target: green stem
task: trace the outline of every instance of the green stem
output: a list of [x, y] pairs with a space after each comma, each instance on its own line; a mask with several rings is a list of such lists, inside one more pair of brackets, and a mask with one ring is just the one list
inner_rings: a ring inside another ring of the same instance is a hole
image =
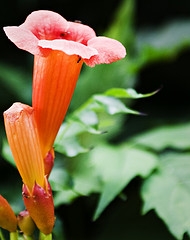
[[39, 236], [39, 240], [52, 240], [52, 234], [51, 233], [47, 235], [46, 235], [41, 232], [40, 232]]
[[16, 232], [10, 232], [10, 240], [18, 240], [18, 233]]
[[0, 228], [0, 240], [5, 240], [5, 239], [1, 230]]
[[34, 238], [33, 237], [24, 235], [24, 239], [27, 240], [33, 240]]

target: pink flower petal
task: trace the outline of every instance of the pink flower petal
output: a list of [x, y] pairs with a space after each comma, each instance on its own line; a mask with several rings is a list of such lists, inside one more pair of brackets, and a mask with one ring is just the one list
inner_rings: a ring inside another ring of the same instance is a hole
[[85, 59], [89, 59], [93, 56], [98, 54], [98, 52], [95, 48], [89, 47], [77, 42], [65, 40], [65, 39], [59, 39], [55, 40], [39, 40], [38, 45], [43, 48], [46, 48], [54, 50], [59, 50], [69, 55], [78, 55], [83, 58]]
[[88, 65], [92, 67], [97, 64], [106, 63], [111, 63], [123, 58], [126, 56], [126, 52], [125, 48], [121, 43], [116, 40], [110, 38], [104, 37], [96, 37], [89, 40], [87, 45], [90, 47], [94, 48], [98, 51], [98, 55], [93, 56], [89, 59], [83, 61]]
[[27, 51], [35, 55], [37, 55], [35, 54], [41, 55], [40, 48], [39, 50], [38, 44], [37, 46], [38, 40], [36, 36], [29, 31], [20, 27], [16, 27], [12, 26], [14, 27], [4, 27], [4, 30], [8, 38], [19, 48]]
[[97, 37], [93, 29], [86, 25], [80, 23], [74, 22], [69, 22], [65, 20], [62, 16], [54, 12], [45, 10], [40, 10], [31, 13], [26, 19], [24, 23], [18, 27], [5, 27], [4, 29], [8, 37], [16, 46], [33, 54], [43, 56], [47, 56], [51, 50], [57, 50], [62, 51], [69, 55], [78, 55], [83, 58], [85, 63], [91, 67], [97, 64], [106, 63], [111, 63], [125, 57], [126, 51], [123, 45], [119, 42], [113, 39], [108, 38], [104, 37]]
[[30, 14], [26, 19], [25, 21], [20, 27], [27, 29], [33, 33], [38, 39], [44, 39], [48, 40], [59, 39], [63, 37], [67, 32], [68, 27], [68, 23], [67, 20], [57, 13], [51, 11], [45, 10], [38, 10], [40, 11], [35, 11]]
[[86, 25], [80, 23], [74, 22], [68, 22], [69, 25], [68, 30], [68, 35], [63, 39], [71, 40], [77, 42], [79, 42], [85, 45], [87, 45], [88, 40], [92, 38], [96, 37], [96, 35], [93, 29]]

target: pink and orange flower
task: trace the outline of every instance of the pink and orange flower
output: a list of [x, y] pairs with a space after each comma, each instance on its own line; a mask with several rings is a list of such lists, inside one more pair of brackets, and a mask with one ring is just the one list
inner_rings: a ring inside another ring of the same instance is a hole
[[[46, 234], [52, 231], [54, 219], [53, 203], [51, 189], [47, 179], [51, 171], [53, 165], [54, 157], [53, 144], [59, 129], [64, 119], [72, 97], [83, 63], [92, 67], [98, 64], [107, 63], [111, 63], [125, 57], [126, 51], [123, 45], [116, 40], [105, 37], [97, 37], [93, 29], [87, 26], [77, 22], [69, 22], [57, 13], [45, 10], [40, 10], [32, 13], [27, 17], [24, 23], [19, 26], [14, 26], [4, 27], [4, 30], [9, 39], [19, 48], [29, 52], [34, 55], [33, 83], [32, 100], [32, 107], [20, 103], [16, 103], [4, 113], [5, 125], [8, 139], [16, 164], [24, 183], [23, 192], [24, 201], [28, 211], [40, 230]], [[49, 224], [48, 227], [43, 226], [44, 222]], [[49, 212], [46, 206], [49, 206]]]
[[35, 110], [34, 113], [40, 137], [41, 146], [44, 156], [50, 151], [58, 131], [67, 111], [69, 105], [78, 79], [83, 62], [90, 66], [103, 63], [111, 63], [125, 57], [126, 51], [122, 44], [116, 40], [105, 37], [97, 37], [93, 29], [85, 25], [79, 23], [66, 21], [63, 17], [56, 13], [49, 11], [41, 10], [33, 12], [29, 15], [24, 23], [17, 27], [5, 27], [4, 30], [10, 40], [18, 47], [35, 55], [34, 60], [33, 85], [32, 104]]

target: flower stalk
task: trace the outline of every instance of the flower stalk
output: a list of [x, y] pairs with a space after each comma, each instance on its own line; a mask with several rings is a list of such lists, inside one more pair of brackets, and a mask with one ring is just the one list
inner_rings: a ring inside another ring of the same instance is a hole
[[10, 232], [10, 240], [18, 240], [18, 233], [16, 232]]
[[52, 234], [51, 233], [47, 235], [46, 235], [41, 232], [40, 232], [39, 236], [39, 240], [52, 240]]
[[2, 230], [0, 228], [0, 240], [5, 240], [5, 239], [2, 233]]

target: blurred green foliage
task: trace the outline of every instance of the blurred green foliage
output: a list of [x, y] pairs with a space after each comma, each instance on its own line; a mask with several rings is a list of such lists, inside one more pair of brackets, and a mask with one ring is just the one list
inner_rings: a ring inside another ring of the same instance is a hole
[[[55, 166], [51, 175], [50, 180], [54, 193], [55, 204], [58, 214], [58, 218], [54, 232], [55, 239], [62, 239], [93, 240], [132, 239], [189, 239], [190, 231], [190, 187], [189, 183], [190, 173], [190, 126], [188, 122], [158, 126], [154, 128], [127, 138], [123, 132], [128, 122], [129, 114], [135, 114], [135, 121], [137, 130], [146, 117], [137, 110], [132, 110], [135, 102], [147, 97], [146, 101], [150, 101], [157, 92], [155, 88], [151, 94], [141, 94], [134, 90], [138, 83], [139, 76], [142, 70], [151, 64], [158, 62], [165, 62], [177, 58], [181, 53], [189, 50], [190, 44], [190, 19], [179, 19], [163, 24], [157, 28], [135, 29], [136, 2], [132, 0], [124, 0], [114, 15], [113, 20], [104, 34], [121, 41], [127, 49], [128, 54], [125, 59], [109, 65], [102, 65], [91, 68], [84, 66], [68, 113], [55, 142], [56, 158]], [[1, 91], [1, 109], [5, 110], [14, 101], [31, 102], [31, 73], [25, 70], [23, 62], [19, 69], [1, 61], [0, 67]], [[23, 207], [21, 199], [21, 182], [14, 166], [14, 162], [7, 144], [5, 134], [2, 126], [1, 131], [2, 159], [7, 161], [1, 161], [1, 172], [7, 172], [1, 176], [0, 192], [10, 201], [16, 213]], [[149, 228], [146, 234], [140, 226], [141, 215], [131, 215], [131, 210], [127, 206], [124, 210], [129, 212], [129, 221], [121, 214], [120, 219], [121, 227], [118, 234], [116, 222], [112, 222], [111, 234], [106, 231], [106, 221], [110, 222], [115, 213], [112, 204], [116, 203], [116, 209], [121, 211], [123, 204], [130, 203], [131, 193], [127, 191], [133, 181], [135, 186], [136, 180], [139, 184], [136, 190], [132, 189], [136, 192], [133, 208], [140, 208], [139, 212], [149, 217], [153, 210], [156, 215], [146, 223], [151, 229], [153, 222], [157, 223], [153, 234]], [[68, 225], [65, 215], [65, 206], [69, 206], [74, 209], [69, 218], [77, 218], [80, 205], [75, 210], [75, 203], [81, 200], [88, 201], [86, 210], [90, 204], [94, 207], [90, 213], [89, 221], [94, 220], [104, 225], [100, 227], [101, 231], [82, 233], [90, 225], [84, 221], [81, 227], [80, 221], [70, 223], [76, 229], [78, 223], [80, 230], [76, 230], [76, 236], [72, 231], [72, 227], [65, 229]], [[2, 178], [9, 174], [9, 170], [18, 181], [12, 192], [12, 178], [8, 179], [4, 185]], [[138, 217], [136, 226], [131, 228], [129, 222]], [[107, 209], [112, 209], [107, 218], [105, 216]], [[181, 93], [179, 92], [175, 98], [179, 98]], [[160, 227], [158, 220], [160, 219], [162, 226]], [[170, 98], [170, 91], [166, 95]], [[163, 228], [165, 236], [161, 234]], [[118, 207], [118, 198], [121, 202]], [[80, 231], [81, 236], [77, 235]]]

